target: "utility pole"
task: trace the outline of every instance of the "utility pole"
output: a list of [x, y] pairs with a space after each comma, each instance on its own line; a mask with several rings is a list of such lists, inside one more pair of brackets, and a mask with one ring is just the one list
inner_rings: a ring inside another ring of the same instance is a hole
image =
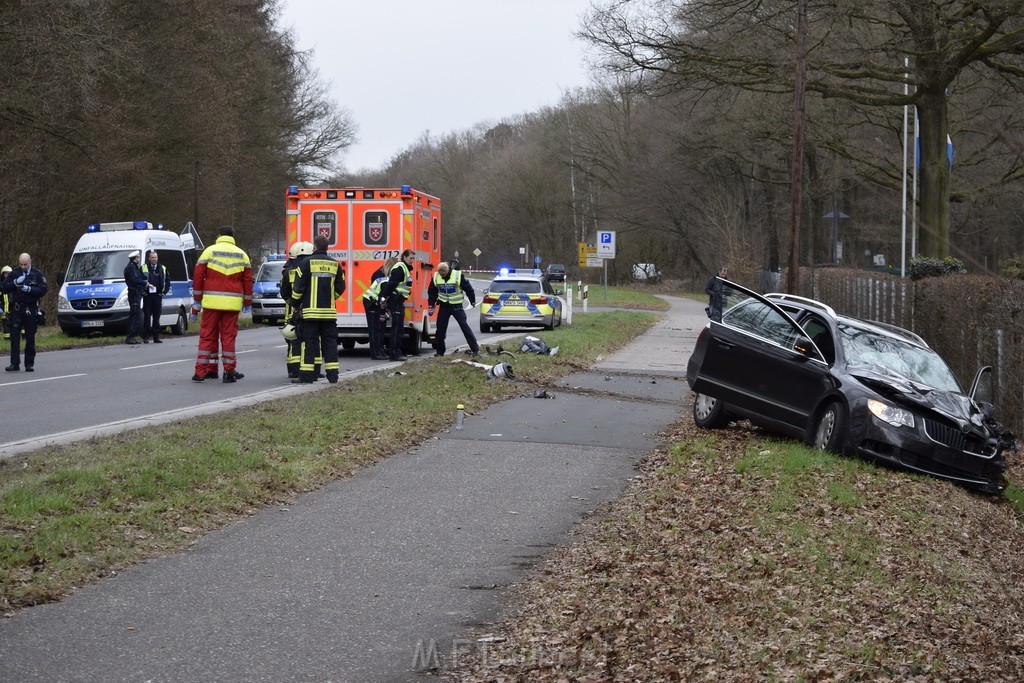
[[800, 253], [800, 232], [802, 173], [804, 145], [805, 93], [806, 85], [806, 20], [807, 4], [806, 0], [797, 0], [797, 13], [795, 96], [793, 137], [793, 153], [791, 177], [791, 211], [790, 254], [787, 278], [786, 291], [791, 294], [798, 293]]
[[200, 161], [196, 160], [194, 168], [194, 216], [193, 225], [197, 231], [199, 228], [199, 178], [201, 174], [200, 167]]

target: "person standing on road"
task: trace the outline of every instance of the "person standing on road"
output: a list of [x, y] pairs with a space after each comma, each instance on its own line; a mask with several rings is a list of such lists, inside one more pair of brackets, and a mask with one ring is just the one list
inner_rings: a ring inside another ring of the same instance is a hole
[[437, 319], [434, 347], [436, 356], [443, 356], [446, 349], [445, 341], [449, 320], [454, 317], [462, 331], [469, 345], [471, 355], [478, 355], [479, 347], [474, 334], [467, 321], [466, 313], [462, 303], [468, 298], [470, 308], [476, 307], [475, 293], [469, 280], [460, 270], [451, 268], [447, 262], [441, 262], [438, 267], [428, 288], [428, 314], [433, 315], [436, 305], [440, 306]]
[[384, 360], [388, 359], [383, 342], [383, 338], [385, 326], [386, 306], [380, 295], [381, 286], [389, 279], [390, 270], [399, 259], [392, 257], [387, 261], [371, 275], [370, 284], [362, 298], [367, 322], [371, 359], [376, 360]]
[[414, 260], [414, 252], [410, 249], [405, 249], [399, 259], [389, 272], [389, 279], [381, 285], [380, 296], [382, 300], [386, 301], [387, 309], [391, 319], [389, 354], [390, 359], [396, 361], [404, 361], [408, 358], [402, 354], [401, 343], [404, 332], [405, 303], [412, 290], [412, 282], [411, 267]]
[[207, 378], [216, 379], [218, 369], [218, 347], [223, 361], [223, 382], [230, 383], [243, 378], [243, 374], [236, 371], [237, 361], [235, 351], [239, 312], [251, 310], [253, 290], [253, 273], [248, 255], [236, 245], [231, 227], [222, 227], [216, 242], [204, 250], [195, 267], [193, 281], [193, 316], [202, 310], [199, 346], [193, 381], [200, 382]]
[[142, 326], [142, 299], [146, 292], [147, 280], [140, 267], [139, 263], [140, 251], [134, 250], [129, 255], [129, 260], [124, 270], [124, 279], [126, 283], [129, 307], [128, 328], [125, 343], [133, 345], [142, 343], [139, 337]]
[[22, 334], [25, 338], [25, 372], [33, 372], [36, 354], [35, 337], [37, 331], [39, 311], [38, 302], [48, 291], [48, 285], [43, 273], [32, 266], [31, 256], [27, 253], [22, 253], [19, 257], [19, 268], [12, 270], [4, 280], [0, 281], [0, 291], [9, 294], [9, 310], [6, 309], [10, 322], [10, 365], [5, 368], [6, 371], [19, 371], [21, 362], [20, 354]]
[[335, 302], [345, 291], [346, 285], [344, 272], [340, 264], [327, 254], [328, 239], [318, 234], [314, 239], [314, 252], [298, 266], [291, 297], [300, 307], [302, 318], [303, 355], [298, 379], [292, 379], [293, 383], [313, 383], [316, 378], [316, 358], [322, 355], [324, 372], [329, 383], [337, 383], [339, 376], [337, 318]]
[[727, 279], [728, 275], [727, 267], [722, 266], [718, 272], [709, 279], [704, 292], [709, 295], [709, 304], [706, 310], [708, 317], [714, 321], [721, 322], [723, 311], [725, 304], [725, 292], [722, 280]]
[[297, 338], [286, 340], [286, 366], [288, 377], [292, 379], [298, 378], [301, 361], [302, 342], [301, 337], [301, 322], [296, 315], [296, 302], [292, 298], [293, 287], [298, 268], [302, 261], [313, 252], [313, 246], [310, 242], [300, 241], [294, 243], [289, 250], [289, 258], [283, 266], [280, 287], [281, 296], [285, 304], [284, 321], [296, 326]]
[[147, 278], [147, 284], [146, 293], [143, 300], [143, 314], [142, 339], [144, 343], [148, 343], [151, 336], [153, 343], [163, 343], [160, 338], [162, 305], [163, 296], [170, 290], [170, 282], [166, 267], [158, 262], [158, 254], [154, 249], [147, 253], [147, 260], [142, 266], [143, 275]]
[[0, 327], [2, 327], [3, 339], [10, 339], [10, 307], [11, 309], [10, 295], [3, 291], [2, 284], [8, 277], [12, 270], [11, 266], [4, 266], [0, 271]]

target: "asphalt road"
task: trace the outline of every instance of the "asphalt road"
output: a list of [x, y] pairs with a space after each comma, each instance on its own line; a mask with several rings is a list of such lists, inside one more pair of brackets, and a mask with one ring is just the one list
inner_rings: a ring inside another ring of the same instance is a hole
[[[198, 345], [198, 337], [163, 335], [164, 344], [114, 345], [41, 353], [37, 356], [34, 373], [0, 371], [0, 399], [4, 404], [4, 417], [0, 422], [0, 458], [52, 445], [120, 431], [133, 425], [162, 422], [237, 407], [308, 389], [291, 385], [285, 371], [285, 343], [276, 325], [240, 331], [236, 346], [238, 370], [246, 376], [234, 384], [208, 380], [200, 384], [191, 381]], [[389, 362], [371, 360], [368, 345], [358, 343], [353, 351], [340, 350], [341, 381], [375, 370]], [[479, 333], [479, 307], [467, 310], [470, 326], [479, 341], [508, 337], [507, 333]], [[450, 324], [446, 341], [449, 354], [466, 341], [457, 324]], [[434, 352], [426, 343], [421, 348], [425, 356]]]

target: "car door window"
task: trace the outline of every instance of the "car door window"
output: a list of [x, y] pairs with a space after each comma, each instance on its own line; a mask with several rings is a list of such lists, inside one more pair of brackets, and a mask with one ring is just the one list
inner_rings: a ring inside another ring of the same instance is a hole
[[731, 308], [723, 317], [722, 323], [767, 340], [788, 349], [792, 349], [795, 343], [804, 336], [798, 327], [784, 317], [776, 310], [764, 303], [753, 299], [748, 300]]

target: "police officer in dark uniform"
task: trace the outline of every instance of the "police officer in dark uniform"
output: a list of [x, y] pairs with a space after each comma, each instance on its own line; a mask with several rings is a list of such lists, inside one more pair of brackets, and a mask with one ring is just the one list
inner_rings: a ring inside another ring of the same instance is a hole
[[389, 351], [391, 360], [398, 361], [408, 360], [401, 352], [401, 342], [404, 331], [404, 320], [405, 302], [411, 293], [412, 283], [411, 266], [414, 259], [414, 253], [411, 249], [407, 249], [402, 252], [400, 259], [391, 269], [388, 281], [381, 286], [380, 293], [381, 299], [387, 301], [387, 308], [391, 318], [390, 343]]
[[456, 268], [452, 267], [447, 263], [441, 262], [429, 285], [428, 292], [429, 314], [433, 314], [435, 306], [439, 306], [434, 346], [436, 356], [443, 356], [446, 349], [445, 339], [450, 319], [454, 318], [459, 325], [470, 347], [470, 353], [476, 356], [479, 352], [479, 345], [468, 323], [463, 303], [467, 298], [471, 309], [475, 304], [475, 292], [469, 280]]
[[25, 338], [25, 372], [33, 372], [36, 354], [35, 335], [37, 330], [39, 313], [38, 300], [48, 292], [48, 285], [43, 273], [31, 265], [31, 257], [27, 252], [19, 256], [19, 267], [8, 274], [7, 278], [0, 282], [0, 291], [9, 294], [10, 308], [10, 365], [5, 368], [6, 371], [19, 371], [21, 363], [20, 353], [22, 332]]
[[146, 293], [143, 299], [143, 313], [142, 340], [147, 344], [151, 336], [154, 343], [162, 343], [160, 336], [160, 319], [162, 311], [162, 300], [169, 290], [171, 284], [166, 267], [158, 262], [158, 253], [154, 250], [147, 252], [147, 259], [141, 268], [143, 274], [147, 279]]
[[376, 360], [388, 360], [383, 341], [386, 310], [386, 301], [381, 297], [380, 290], [384, 283], [388, 281], [391, 268], [399, 260], [393, 256], [371, 275], [370, 284], [362, 297], [367, 324], [371, 359]]
[[322, 354], [324, 372], [329, 383], [337, 383], [339, 375], [337, 321], [335, 302], [346, 290], [345, 276], [340, 264], [327, 255], [328, 242], [326, 237], [319, 235], [314, 238], [314, 252], [299, 265], [292, 288], [291, 299], [301, 307], [303, 352], [299, 375], [292, 383], [313, 383], [316, 378], [316, 358]]
[[139, 334], [142, 326], [142, 298], [146, 292], [147, 280], [140, 267], [139, 263], [140, 251], [134, 250], [129, 255], [129, 260], [124, 270], [124, 277], [128, 292], [129, 313], [128, 326], [125, 342], [127, 344], [140, 344]]

